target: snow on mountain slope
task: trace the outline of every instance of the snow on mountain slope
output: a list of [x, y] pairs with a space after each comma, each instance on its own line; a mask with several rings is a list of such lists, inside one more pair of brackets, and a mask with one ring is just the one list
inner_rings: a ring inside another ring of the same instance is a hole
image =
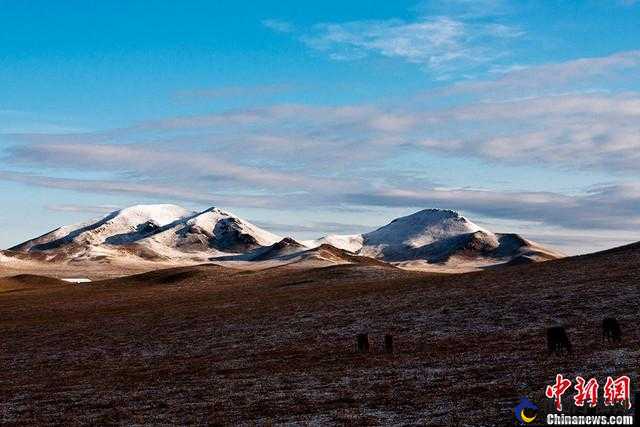
[[357, 252], [363, 247], [363, 236], [359, 234], [357, 235], [328, 235], [315, 240], [307, 240], [300, 242], [310, 248], [315, 248], [323, 244], [327, 244], [340, 249], [346, 250], [350, 252]]
[[10, 249], [18, 251], [28, 251], [32, 250], [43, 251], [54, 249], [72, 243], [78, 245], [100, 245], [110, 238], [120, 239], [121, 244], [129, 239], [134, 240], [140, 236], [152, 234], [156, 230], [188, 215], [189, 211], [175, 205], [138, 205], [110, 213], [101, 219], [83, 223], [61, 227], [51, 232]]
[[457, 236], [474, 233], [480, 231], [489, 234], [491, 233], [483, 229], [452, 210], [427, 209], [415, 213], [411, 215], [395, 219], [390, 223], [372, 232], [363, 235], [363, 247], [360, 252], [364, 255], [379, 258], [402, 258], [410, 250], [438, 242], [444, 242]]
[[263, 246], [268, 246], [278, 241], [282, 238], [217, 208], [210, 208], [155, 234], [140, 240], [140, 244], [156, 248], [161, 247], [167, 247], [189, 252], [203, 252], [210, 251], [216, 256], [227, 253], [242, 253]]
[[175, 205], [139, 205], [114, 212], [98, 220], [63, 227], [12, 248], [12, 253], [52, 261], [79, 261], [108, 262], [114, 258], [178, 262], [235, 261], [289, 261], [294, 257], [327, 261], [354, 262], [342, 252], [338, 253], [332, 250], [347, 251], [353, 256], [368, 257], [399, 264], [462, 265], [486, 266], [507, 263], [513, 264], [542, 261], [564, 256], [514, 234], [499, 234], [484, 229], [452, 210], [426, 209], [407, 216], [398, 218], [372, 232], [359, 235], [329, 235], [316, 240], [298, 242], [290, 238], [284, 239], [218, 208], [211, 208], [201, 212], [192, 212]]
[[359, 255], [397, 263], [410, 263], [414, 260], [429, 264], [453, 264], [476, 263], [483, 266], [513, 261], [517, 257], [516, 262], [540, 261], [562, 257], [563, 255], [543, 247], [514, 234], [496, 234], [477, 225], [453, 210], [426, 209], [407, 216], [398, 218], [374, 231], [360, 235], [338, 236], [330, 235], [317, 240], [302, 242], [311, 248], [325, 242], [337, 247], [355, 252]]
[[128, 256], [133, 255], [147, 259], [168, 258], [189, 258], [193, 253], [202, 252], [204, 257], [226, 253], [237, 253], [278, 242], [279, 237], [217, 208], [211, 208], [199, 213], [189, 211], [176, 205], [138, 205], [111, 213], [99, 220], [63, 227], [12, 248], [13, 251], [54, 253], [67, 259], [95, 259], [99, 257]]

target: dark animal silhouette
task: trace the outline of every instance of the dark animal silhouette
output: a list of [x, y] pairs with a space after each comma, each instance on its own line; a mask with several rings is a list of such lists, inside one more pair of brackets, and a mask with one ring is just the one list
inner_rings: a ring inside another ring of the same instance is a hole
[[603, 341], [616, 342], [620, 342], [622, 338], [621, 328], [618, 322], [615, 318], [608, 317], [608, 318], [603, 319], [602, 325], [603, 337]]
[[357, 343], [357, 352], [360, 353], [369, 353], [370, 347], [368, 336], [367, 334], [358, 334], [356, 338]]
[[384, 338], [384, 347], [385, 353], [390, 354], [394, 353], [393, 336], [389, 334], [386, 334]]
[[546, 329], [547, 341], [547, 345], [549, 354], [555, 354], [559, 355], [565, 352], [570, 354], [572, 350], [572, 346], [567, 335], [564, 326], [556, 326], [552, 327]]

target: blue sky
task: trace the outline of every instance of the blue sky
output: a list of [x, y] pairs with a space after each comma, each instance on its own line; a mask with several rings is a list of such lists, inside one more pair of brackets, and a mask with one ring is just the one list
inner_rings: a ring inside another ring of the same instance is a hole
[[57, 2], [0, 0], [0, 185], [3, 202], [0, 217], [0, 247], [8, 247], [60, 225], [85, 219], [130, 204], [165, 202], [195, 208], [221, 206], [274, 231], [305, 239], [327, 233], [363, 232], [421, 208], [438, 207], [458, 209], [477, 222], [496, 231], [513, 231], [570, 253], [580, 253], [640, 240], [640, 2], [630, 0], [550, 1], [465, 0], [427, 1], [274, 2], [150, 1]]

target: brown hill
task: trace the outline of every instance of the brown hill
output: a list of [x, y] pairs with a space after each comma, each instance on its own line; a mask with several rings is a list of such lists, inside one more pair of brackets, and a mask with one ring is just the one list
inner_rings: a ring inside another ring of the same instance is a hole
[[361, 265], [367, 265], [396, 268], [385, 262], [366, 256], [360, 256], [346, 250], [337, 248], [328, 244], [323, 244], [315, 248], [310, 249], [301, 254], [301, 260], [324, 260], [331, 261], [335, 263], [347, 263]]
[[270, 246], [258, 249], [255, 254], [251, 254], [250, 259], [252, 261], [260, 261], [278, 259], [302, 252], [309, 249], [292, 238], [286, 237]]
[[52, 286], [64, 286], [66, 283], [60, 280], [52, 278], [29, 274], [22, 274], [9, 277], [0, 278], [0, 286], [20, 287], [29, 288], [34, 288]]

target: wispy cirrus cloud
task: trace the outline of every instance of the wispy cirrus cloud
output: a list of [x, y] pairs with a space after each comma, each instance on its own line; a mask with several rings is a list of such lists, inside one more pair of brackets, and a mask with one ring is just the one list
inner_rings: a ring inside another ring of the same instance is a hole
[[631, 83], [640, 83], [640, 49], [630, 51], [616, 52], [609, 55], [597, 57], [578, 58], [556, 63], [513, 66], [502, 72], [495, 73], [499, 76], [494, 79], [470, 81], [456, 83], [448, 87], [425, 93], [426, 98], [435, 96], [470, 95], [478, 96], [485, 100], [497, 100], [540, 96], [540, 95], [582, 91], [591, 92], [599, 88], [604, 91], [604, 81], [608, 86], [623, 83], [627, 86]]
[[[172, 185], [162, 181], [146, 179], [126, 180], [103, 180], [83, 178], [63, 178], [37, 174], [23, 173], [12, 171], [0, 171], [0, 181], [18, 183], [35, 187], [74, 191], [81, 193], [119, 195], [130, 195], [138, 198], [142, 197], [161, 201], [172, 200], [196, 203], [208, 205], [229, 206], [269, 207], [278, 205], [278, 197], [274, 195], [256, 195], [228, 194], [223, 191], [212, 191], [187, 183], [176, 183]], [[58, 210], [63, 209], [58, 204], [49, 206], [58, 206]]]
[[205, 177], [211, 182], [242, 183], [264, 188], [294, 186], [299, 189], [309, 189], [329, 185], [339, 186], [339, 183], [326, 179], [300, 175], [290, 172], [280, 172], [269, 169], [238, 164], [221, 158], [200, 153], [187, 153], [168, 150], [154, 150], [153, 145], [71, 144], [61, 144], [33, 144], [17, 146], [8, 150], [11, 161], [23, 164], [45, 165], [52, 168], [59, 167], [83, 168], [89, 163], [94, 170], [99, 169], [115, 172], [132, 172], [143, 176], [168, 177]]
[[432, 2], [421, 4], [413, 9], [421, 15], [411, 20], [393, 19], [319, 23], [306, 30], [298, 30], [291, 23], [277, 20], [265, 20], [262, 25], [276, 32], [292, 34], [312, 50], [326, 54], [330, 59], [338, 61], [351, 61], [375, 56], [395, 59], [419, 65], [439, 78], [446, 78], [450, 72], [463, 70], [467, 74], [509, 55], [509, 48], [512, 42], [524, 35], [524, 31], [512, 24], [482, 21], [475, 18], [488, 15], [496, 15], [508, 9], [500, 0], [484, 0], [477, 2], [456, 0], [451, 2]]
[[[391, 108], [360, 106], [325, 107], [304, 105], [280, 105], [260, 109], [238, 110], [200, 116], [169, 118], [132, 127], [129, 135], [119, 134], [118, 140], [143, 141], [148, 138], [158, 139], [158, 132], [172, 135], [158, 142], [95, 143], [99, 138], [89, 134], [85, 142], [77, 135], [70, 144], [61, 142], [66, 137], [59, 135], [26, 135], [27, 143], [8, 149], [8, 161], [45, 165], [49, 167], [84, 167], [88, 161], [96, 168], [114, 171], [130, 171], [146, 174], [168, 171], [174, 176], [209, 178], [217, 181], [273, 188], [289, 188], [296, 191], [315, 189], [329, 185], [335, 189], [344, 187], [345, 177], [382, 159], [409, 152], [444, 154], [455, 157], [471, 157], [511, 165], [532, 165], [563, 170], [599, 170], [615, 174], [637, 174], [640, 160], [640, 94], [636, 93], [545, 96], [500, 102], [478, 102], [451, 108], [425, 109], [417, 107]], [[336, 179], [326, 179], [337, 173]]]
[[422, 66], [433, 73], [442, 74], [463, 68], [468, 72], [473, 69], [490, 63], [506, 54], [505, 48], [509, 41], [519, 37], [523, 34], [521, 30], [504, 24], [467, 22], [445, 16], [423, 18], [409, 22], [400, 20], [348, 22], [344, 23], [326, 23], [316, 25], [311, 33], [302, 36], [301, 40], [312, 49], [325, 53], [333, 60], [352, 60], [374, 55], [399, 59]]
[[364, 106], [323, 107], [299, 105], [285, 105], [256, 110], [247, 110], [200, 116], [177, 118], [144, 124], [148, 128], [209, 132], [216, 131], [202, 137], [203, 143], [209, 143], [209, 150], [224, 149], [227, 154], [233, 153], [257, 156], [286, 167], [287, 162], [294, 159], [301, 165], [312, 164], [333, 167], [358, 160], [364, 162], [410, 150], [476, 158], [511, 164], [537, 164], [546, 168], [590, 170], [595, 169], [618, 173], [636, 173], [640, 154], [640, 140], [636, 137], [640, 132], [640, 94], [631, 92], [616, 94], [574, 94], [517, 99], [503, 102], [478, 102], [451, 108], [425, 109], [419, 107], [387, 108]]
[[637, 136], [640, 132], [640, 94], [630, 93], [612, 96], [584, 95], [550, 96], [506, 102], [474, 104], [441, 112], [431, 117], [433, 121], [431, 135], [415, 142], [428, 150], [439, 150], [455, 155], [471, 155], [499, 162], [518, 164], [537, 164], [544, 167], [587, 170], [604, 170], [614, 173], [636, 174], [640, 158], [640, 141]]

